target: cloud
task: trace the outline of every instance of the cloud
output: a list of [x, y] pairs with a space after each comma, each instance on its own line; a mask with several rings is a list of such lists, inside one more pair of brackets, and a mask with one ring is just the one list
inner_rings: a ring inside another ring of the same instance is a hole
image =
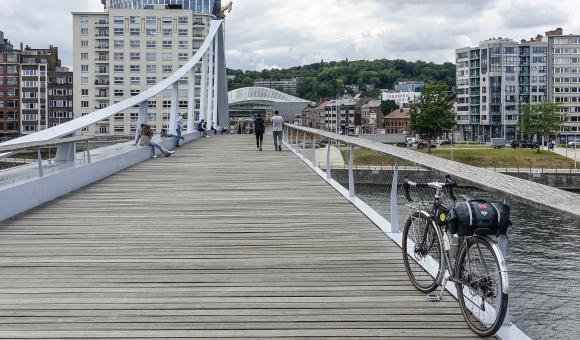
[[[325, 60], [396, 58], [439, 62], [452, 61], [455, 48], [478, 44], [481, 40], [495, 36], [510, 37], [515, 40], [530, 37], [558, 27], [563, 27], [567, 33], [580, 33], [580, 22], [572, 19], [580, 16], [580, 8], [575, 0], [370, 0], [235, 0], [234, 8], [226, 22], [226, 49], [228, 66], [232, 68], [255, 69], [295, 66]], [[0, 28], [16, 46], [21, 42], [36, 47], [59, 46], [64, 65], [72, 66], [72, 11], [94, 11], [101, 10], [100, 0], [1, 0]]]

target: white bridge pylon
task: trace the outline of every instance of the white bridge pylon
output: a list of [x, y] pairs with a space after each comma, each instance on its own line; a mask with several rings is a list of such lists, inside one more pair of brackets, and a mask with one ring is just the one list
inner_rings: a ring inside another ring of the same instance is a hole
[[[194, 120], [195, 98], [195, 66], [202, 61], [202, 84], [200, 120], [205, 118], [209, 128], [213, 122], [217, 127], [218, 121], [218, 85], [224, 86], [219, 81], [221, 73], [219, 69], [220, 52], [219, 48], [225, 45], [220, 41], [223, 37], [221, 28], [223, 24], [223, 20], [212, 20], [210, 26], [209, 33], [199, 49], [187, 63], [170, 76], [140, 94], [60, 125], [2, 143], [0, 145], [4, 146], [32, 142], [43, 142], [70, 135], [74, 133], [135, 106], [139, 106], [139, 116], [137, 124], [146, 123], [147, 119], [147, 103], [149, 99], [159, 94], [168, 88], [172, 87], [171, 105], [169, 126], [170, 132], [175, 130], [179, 104], [178, 85], [181, 78], [188, 77], [188, 132], [195, 131]], [[210, 59], [210, 79], [206, 79], [207, 73], [207, 59]], [[211, 90], [205, 91], [207, 81]]]

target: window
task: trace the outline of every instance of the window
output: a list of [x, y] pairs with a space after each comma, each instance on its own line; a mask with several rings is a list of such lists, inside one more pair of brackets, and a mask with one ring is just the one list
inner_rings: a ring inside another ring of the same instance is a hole
[[136, 96], [140, 94], [140, 90], [136, 89], [132, 89], [130, 92], [131, 96]]
[[130, 78], [131, 84], [139, 85], [140, 83], [140, 77], [132, 77]]
[[130, 28], [130, 35], [133, 36], [139, 36], [140, 34], [140, 29], [138, 28]]
[[173, 59], [172, 53], [170, 52], [164, 52], [163, 55], [163, 61], [172, 61]]
[[81, 101], [81, 107], [84, 108], [88, 108], [89, 106], [89, 102], [87, 101]]
[[173, 21], [171, 17], [163, 17], [162, 19], [162, 23], [165, 24], [171, 24]]
[[164, 40], [163, 43], [163, 48], [172, 48], [172, 41], [170, 40]]
[[124, 84], [124, 77], [114, 77], [114, 84]]
[[179, 48], [188, 48], [188, 41], [179, 41]]
[[113, 33], [116, 36], [120, 36], [124, 35], [124, 28], [114, 28]]
[[81, 72], [88, 72], [89, 70], [89, 66], [87, 65], [81, 65]]
[[178, 23], [181, 24], [188, 24], [188, 17], [184, 17], [180, 16], [179, 18], [178, 16]]
[[130, 65], [130, 71], [133, 72], [140, 72], [140, 65]]
[[124, 72], [124, 65], [114, 65], [114, 72]]
[[178, 60], [188, 60], [188, 54], [186, 53], [179, 53], [178, 56]]
[[122, 52], [115, 52], [114, 55], [114, 60], [119, 61], [120, 61], [124, 60], [124, 53]]
[[140, 40], [131, 40], [130, 43], [130, 47], [133, 48], [140, 48]]
[[154, 52], [147, 52], [146, 56], [146, 60], [149, 61], [156, 61], [157, 57], [156, 58], [156, 53]]
[[147, 16], [146, 19], [146, 24], [151, 25], [156, 25], [157, 21], [157, 18], [154, 16]]
[[155, 85], [157, 80], [156, 81], [156, 77], [147, 77], [147, 85]]
[[133, 24], [140, 24], [141, 20], [140, 16], [131, 16], [130, 19], [130, 23]]
[[148, 40], [146, 43], [146, 47], [149, 48], [156, 48], [156, 41], [154, 40]]
[[87, 40], [81, 40], [81, 47], [88, 47], [88, 45], [89, 45]]
[[122, 40], [114, 40], [114, 48], [124, 48], [124, 41]]
[[146, 72], [149, 73], [156, 73], [156, 65], [146, 65]]
[[114, 24], [124, 24], [124, 17], [122, 16], [115, 16], [113, 20]]
[[81, 96], [88, 96], [88, 89], [81, 89]]
[[88, 28], [81, 28], [81, 35], [88, 35]]
[[130, 55], [130, 60], [140, 60], [140, 53], [138, 52], [131, 52]]
[[149, 36], [153, 36], [157, 34], [157, 33], [156, 29], [146, 29], [146, 35]]
[[82, 77], [80, 78], [81, 84], [88, 84], [88, 77]]
[[165, 73], [171, 73], [172, 71], [172, 65], [163, 65], [162, 68], [162, 72]]
[[172, 34], [172, 29], [163, 29], [163, 36], [171, 36]]
[[188, 29], [178, 29], [178, 35], [181, 36], [188, 36]]
[[88, 53], [83, 53], [79, 54], [81, 55], [80, 59], [83, 60], [88, 60]]

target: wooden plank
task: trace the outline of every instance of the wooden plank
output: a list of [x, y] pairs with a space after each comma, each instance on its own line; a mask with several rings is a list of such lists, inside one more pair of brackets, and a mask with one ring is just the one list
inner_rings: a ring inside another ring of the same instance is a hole
[[359, 212], [288, 152], [274, 152], [268, 137], [264, 152], [255, 152], [251, 136], [211, 137], [180, 148], [174, 157], [151, 160], [8, 221], [0, 227], [0, 339], [110, 339], [115, 338], [138, 339], [213, 338], [228, 339], [267, 338], [302, 339], [306, 338], [409, 339], [440, 338], [476, 339], [463, 321], [457, 302], [448, 296], [442, 303], [431, 303], [410, 285], [401, 260], [401, 250]]

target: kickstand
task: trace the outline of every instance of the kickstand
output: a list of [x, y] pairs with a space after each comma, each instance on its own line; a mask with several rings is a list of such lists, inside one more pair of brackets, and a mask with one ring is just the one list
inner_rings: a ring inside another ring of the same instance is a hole
[[443, 300], [443, 296], [447, 282], [449, 281], [449, 278], [446, 274], [445, 276], [441, 285], [441, 286], [440, 290], [438, 294], [429, 294], [427, 297], [428, 301], [431, 302], [440, 302]]

